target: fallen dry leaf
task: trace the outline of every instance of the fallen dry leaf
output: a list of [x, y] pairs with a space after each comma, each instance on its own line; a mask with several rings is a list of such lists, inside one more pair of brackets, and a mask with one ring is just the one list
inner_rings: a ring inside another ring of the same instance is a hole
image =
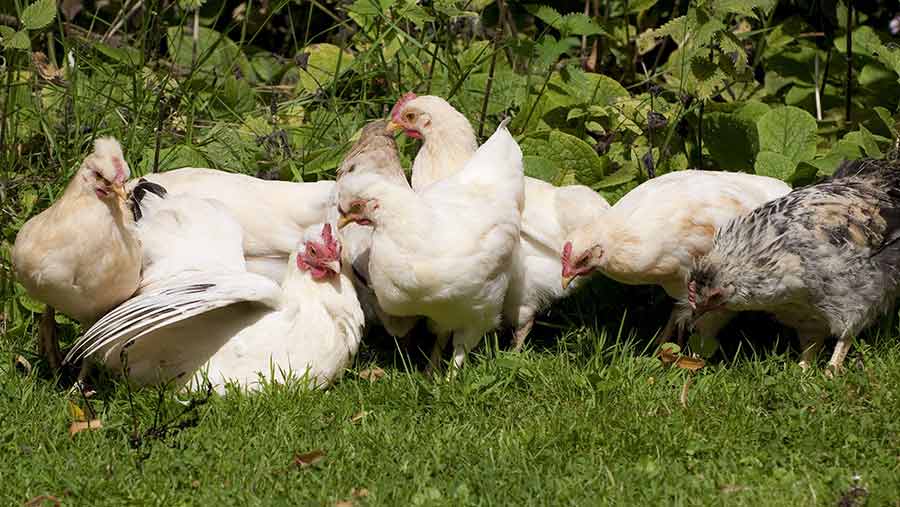
[[384, 370], [378, 367], [373, 367], [375, 368], [366, 369], [359, 372], [358, 375], [361, 378], [365, 380], [375, 381], [383, 378], [386, 374]]
[[364, 498], [369, 496], [369, 492], [368, 489], [364, 488], [353, 488], [351, 492], [351, 495], [355, 498]]
[[720, 492], [726, 494], [730, 494], [740, 492], [749, 489], [747, 486], [732, 484], [726, 484], [719, 487]]
[[40, 77], [48, 81], [60, 84], [64, 82], [63, 77], [63, 71], [57, 67], [54, 63], [50, 62], [44, 53], [37, 51], [32, 53], [32, 62]]
[[334, 507], [352, 507], [356, 504], [351, 500], [341, 500], [334, 503]]
[[326, 455], [324, 451], [320, 449], [316, 449], [305, 453], [296, 453], [293, 460], [293, 464], [301, 468], [306, 468], [316, 464], [324, 459]]
[[200, 487], [201, 486], [201, 482], [200, 481], [195, 479], [191, 483], [191, 487], [194, 489], [196, 489]]
[[17, 355], [14, 361], [15, 369], [24, 375], [30, 374], [32, 370], [32, 366], [28, 360], [24, 357], [20, 355]]
[[24, 505], [26, 507], [40, 507], [45, 505], [45, 502], [52, 502], [53, 505], [57, 506], [61, 506], [61, 501], [57, 497], [50, 495], [39, 495], [25, 502]]
[[679, 356], [677, 347], [673, 346], [666, 346], [672, 344], [665, 344], [659, 349], [658, 356], [664, 366], [668, 366], [676, 362]]
[[694, 358], [692, 357], [682, 356], [677, 358], [675, 362], [675, 366], [682, 369], [686, 369], [693, 372], [699, 370], [705, 366], [705, 361], [701, 358]]
[[363, 410], [353, 415], [350, 420], [351, 422], [355, 423], [361, 420], [367, 416], [370, 412]]
[[98, 419], [94, 419], [89, 421], [73, 421], [70, 426], [69, 431], [70, 437], [82, 431], [102, 428], [102, 422]]

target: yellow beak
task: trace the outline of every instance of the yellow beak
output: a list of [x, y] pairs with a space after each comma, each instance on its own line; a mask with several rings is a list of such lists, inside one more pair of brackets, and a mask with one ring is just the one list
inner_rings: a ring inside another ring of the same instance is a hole
[[562, 276], [562, 287], [564, 290], [568, 289], [571, 284], [575, 279], [578, 276], [567, 275], [569, 276]]
[[327, 265], [328, 268], [335, 273], [341, 273], [341, 262], [338, 260], [333, 260], [335, 261], [330, 261]]
[[112, 190], [121, 200], [125, 201], [127, 198], [126, 191], [125, 193], [124, 185], [120, 184], [113, 184], [111, 188], [112, 188]]
[[387, 122], [387, 125], [386, 130], [391, 133], [396, 132], [403, 129], [403, 127], [399, 124], [391, 120]]
[[337, 226], [339, 230], [343, 228], [347, 225], [355, 221], [353, 219], [351, 216], [345, 215], [342, 214], [339, 218]]

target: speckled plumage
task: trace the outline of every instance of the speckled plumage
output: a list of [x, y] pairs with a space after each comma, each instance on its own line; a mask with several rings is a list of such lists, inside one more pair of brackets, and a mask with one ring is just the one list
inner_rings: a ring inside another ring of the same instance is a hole
[[756, 310], [771, 312], [781, 322], [796, 329], [806, 350], [802, 361], [806, 363], [827, 335], [834, 335], [840, 340], [830, 363], [833, 368], [840, 368], [849, 345], [849, 340], [893, 304], [900, 279], [900, 168], [898, 162], [866, 159], [843, 164], [833, 177], [823, 182], [796, 190], [728, 223], [716, 233], [713, 250], [696, 261], [688, 280], [692, 288], [686, 302], [699, 307], [719, 305], [734, 311]]

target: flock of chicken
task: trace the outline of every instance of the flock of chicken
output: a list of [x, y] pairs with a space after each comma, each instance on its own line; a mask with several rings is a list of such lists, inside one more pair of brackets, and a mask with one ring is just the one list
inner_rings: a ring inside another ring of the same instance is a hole
[[[503, 324], [514, 329], [513, 347], [520, 350], [537, 314], [598, 271], [625, 284], [657, 284], [678, 301], [660, 338], [668, 339], [694, 325], [703, 337], [714, 337], [736, 312], [762, 309], [797, 330], [804, 349], [800, 366], [808, 367], [827, 336], [839, 338], [829, 366], [840, 368], [852, 337], [893, 304], [900, 279], [900, 166], [894, 162], [868, 160], [846, 163], [826, 182], [796, 190], [773, 178], [731, 172], [679, 171], [646, 181], [612, 206], [590, 188], [576, 185], [558, 187], [523, 175], [522, 151], [503, 123], [480, 148], [469, 121], [442, 98], [407, 94], [398, 100], [389, 119], [368, 123], [339, 167], [336, 182], [296, 183], [269, 181], [210, 169], [186, 168], [133, 179], [118, 142], [99, 138], [60, 199], [21, 228], [12, 254], [16, 275], [29, 293], [90, 327], [68, 352], [65, 362], [101, 363], [138, 384], [211, 382], [220, 392], [230, 380], [247, 389], [292, 376], [305, 376], [313, 386], [326, 386], [339, 377], [358, 349], [366, 326], [381, 325], [393, 336], [404, 337], [422, 317], [436, 337], [429, 368], [437, 368], [449, 344], [452, 354], [450, 373], [457, 371], [485, 333]], [[397, 130], [423, 141], [407, 183], [393, 135]], [[42, 336], [44, 349], [59, 352], [53, 336]]]

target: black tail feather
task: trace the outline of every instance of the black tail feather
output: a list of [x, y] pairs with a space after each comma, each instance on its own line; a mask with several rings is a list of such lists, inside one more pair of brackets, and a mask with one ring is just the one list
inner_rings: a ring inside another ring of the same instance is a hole
[[149, 192], [162, 198], [166, 197], [167, 191], [164, 187], [160, 185], [141, 178], [131, 192], [129, 196], [130, 207], [135, 221], [139, 221], [142, 217], [142, 214], [140, 204], [142, 200], [146, 195]]

